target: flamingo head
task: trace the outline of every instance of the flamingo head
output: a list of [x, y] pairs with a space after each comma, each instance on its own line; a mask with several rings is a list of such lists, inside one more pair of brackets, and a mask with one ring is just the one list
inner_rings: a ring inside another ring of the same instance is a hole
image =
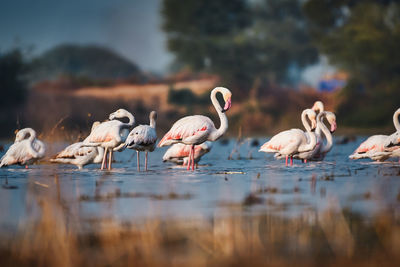
[[118, 109], [118, 110], [114, 112], [109, 115], [109, 120], [114, 120], [116, 118], [121, 118], [125, 116], [126, 113], [127, 115], [128, 111], [124, 109]]
[[222, 111], [223, 113], [230, 109], [232, 104], [231, 101], [232, 94], [230, 90], [226, 88], [222, 87], [218, 87], [218, 91], [222, 93], [225, 103], [224, 107]]
[[336, 121], [336, 117], [334, 113], [330, 112], [326, 112], [326, 117], [328, 121], [331, 126], [330, 131], [332, 133], [336, 131], [337, 127]]
[[323, 112], [324, 110], [324, 103], [323, 105], [322, 101], [316, 101], [313, 106], [312, 109], [313, 110], [316, 112]]

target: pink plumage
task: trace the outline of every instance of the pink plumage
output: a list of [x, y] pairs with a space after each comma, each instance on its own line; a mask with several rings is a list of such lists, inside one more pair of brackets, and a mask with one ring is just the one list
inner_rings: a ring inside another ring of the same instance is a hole
[[[194, 146], [202, 143], [206, 141], [214, 141], [220, 138], [228, 129], [228, 121], [225, 113], [231, 106], [231, 98], [232, 94], [227, 88], [221, 87], [216, 87], [211, 92], [211, 100], [219, 116], [221, 123], [219, 128], [217, 129], [211, 119], [205, 116], [200, 115], [188, 116], [181, 119], [174, 123], [170, 130], [166, 133], [159, 143], [159, 147], [171, 145], [177, 143], [181, 143], [192, 146], [189, 159], [188, 170], [191, 164], [192, 166], [192, 170], [194, 170], [194, 161], [193, 157], [194, 153]], [[221, 107], [216, 97], [216, 93], [221, 93], [225, 102], [224, 108]]]

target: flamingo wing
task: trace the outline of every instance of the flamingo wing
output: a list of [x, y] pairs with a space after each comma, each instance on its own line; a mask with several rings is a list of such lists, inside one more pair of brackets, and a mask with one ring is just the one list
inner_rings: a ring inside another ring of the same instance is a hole
[[157, 139], [156, 130], [148, 125], [140, 125], [136, 127], [129, 133], [129, 134], [125, 142], [127, 144], [128, 148], [134, 148], [134, 146], [150, 146], [156, 143]]
[[209, 132], [215, 128], [213, 123], [208, 117], [200, 115], [193, 116], [188, 116], [181, 119], [174, 123], [170, 130], [164, 136], [161, 140], [159, 144], [160, 147], [170, 145], [177, 142], [188, 142], [192, 144], [203, 143], [207, 139]]
[[100, 144], [105, 142], [109, 142], [115, 139], [120, 137], [115, 135], [118, 131], [122, 123], [121, 122], [116, 120], [112, 120], [112, 121], [103, 122], [95, 128], [93, 130], [90, 134], [84, 141], [84, 143]]
[[260, 151], [272, 153], [278, 152], [283, 155], [290, 155], [294, 154], [301, 143], [306, 138], [303, 131], [299, 129], [293, 129], [291, 130], [283, 131], [274, 136], [267, 142], [261, 146]]
[[181, 143], [175, 143], [177, 144], [173, 144], [165, 153], [163, 157], [163, 161], [170, 161], [173, 159], [181, 159], [185, 157], [188, 157], [190, 152], [190, 145], [186, 145]]
[[6, 166], [16, 164], [24, 164], [30, 160], [34, 159], [34, 157], [29, 151], [29, 140], [22, 140], [22, 141], [12, 144], [6, 153], [1, 159], [0, 167], [1, 166]]
[[82, 147], [83, 143], [84, 142], [79, 142], [72, 144], [68, 146], [63, 150], [57, 154], [56, 158], [71, 158], [75, 157], [75, 154], [77, 150], [81, 147]]
[[384, 143], [388, 136], [384, 135], [376, 135], [369, 137], [367, 140], [360, 144], [360, 146], [356, 149], [355, 153], [362, 154], [362, 153], [373, 152], [383, 152], [384, 150]]

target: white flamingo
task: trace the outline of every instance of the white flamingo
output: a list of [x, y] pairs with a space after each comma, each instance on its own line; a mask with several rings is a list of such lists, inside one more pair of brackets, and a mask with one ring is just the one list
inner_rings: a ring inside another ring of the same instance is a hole
[[[181, 164], [184, 166], [188, 164], [189, 162], [189, 156], [191, 148], [191, 146], [180, 143], [171, 146], [165, 153], [163, 157], [163, 161], [165, 162], [167, 161], [172, 162], [177, 164]], [[196, 164], [200, 161], [201, 157], [210, 151], [212, 147], [212, 142], [208, 141], [207, 141], [199, 145], [196, 145], [194, 149], [194, 160]]]
[[[84, 166], [91, 163], [101, 163], [104, 153], [104, 148], [99, 146], [95, 147], [87, 146], [84, 145], [84, 142], [87, 141], [87, 137], [84, 141], [75, 143], [70, 145], [60, 152], [58, 154], [55, 159], [50, 159], [51, 162], [70, 164], [75, 164], [80, 170]], [[93, 123], [91, 131], [92, 131], [101, 123], [97, 121]]]
[[45, 153], [45, 144], [36, 138], [36, 132], [31, 128], [26, 128], [17, 132], [14, 144], [10, 146], [10, 147], [6, 153], [1, 159], [0, 167], [16, 164], [23, 165], [27, 168], [27, 166], [44, 157]]
[[[259, 151], [270, 153], [278, 153], [286, 157], [286, 167], [289, 155], [291, 159], [291, 165], [293, 165], [293, 156], [296, 154], [313, 150], [316, 144], [316, 137], [315, 133], [311, 132], [316, 126], [316, 117], [315, 112], [311, 109], [307, 109], [302, 112], [301, 117], [302, 122], [305, 127], [309, 137], [307, 137], [307, 134], [300, 129], [294, 129], [283, 131], [272, 137], [269, 141], [262, 145]], [[306, 118], [307, 116], [311, 121], [311, 128]]]
[[[181, 119], [174, 123], [170, 130], [165, 135], [161, 140], [159, 144], [160, 147], [171, 145], [177, 143], [181, 143], [191, 145], [191, 149], [189, 157], [189, 163], [187, 169], [189, 170], [191, 165], [193, 171], [194, 169], [194, 146], [202, 143], [206, 141], [214, 141], [220, 138], [228, 129], [228, 121], [225, 113], [231, 106], [231, 100], [232, 94], [229, 89], [222, 87], [217, 87], [212, 90], [210, 95], [212, 103], [218, 113], [221, 123], [219, 128], [217, 130], [211, 119], [205, 116], [199, 115], [188, 116]], [[224, 108], [221, 107], [216, 97], [217, 92], [221, 93], [225, 102]]]
[[140, 164], [139, 151], [145, 151], [145, 169], [147, 172], [148, 158], [148, 151], [152, 152], [155, 148], [157, 139], [156, 129], [156, 123], [157, 115], [156, 111], [152, 111], [149, 116], [150, 121], [150, 125], [139, 125], [134, 128], [129, 134], [125, 142], [126, 147], [137, 151], [137, 167], [140, 172]]
[[[317, 118], [317, 122], [316, 135], [319, 136], [318, 142], [319, 143], [310, 159], [315, 161], [319, 161], [323, 160], [328, 152], [332, 149], [333, 143], [332, 133], [336, 131], [337, 127], [336, 118], [335, 113], [327, 111], [323, 111], [318, 114]], [[323, 121], [325, 117], [330, 125], [330, 130], [326, 127]], [[322, 137], [325, 137], [326, 142], [322, 141], [325, 139]]]
[[[305, 163], [309, 160], [319, 161], [323, 160], [326, 154], [331, 150], [333, 144], [332, 133], [337, 129], [336, 121], [336, 117], [334, 113], [328, 111], [324, 111], [319, 113], [317, 117], [317, 121], [315, 133], [317, 141], [315, 148], [309, 151], [300, 153], [294, 155], [293, 158], [302, 159]], [[323, 121], [326, 117], [331, 127], [330, 130], [326, 127]], [[325, 136], [326, 142], [323, 141]], [[307, 138], [309, 138], [308, 132], [307, 134]], [[275, 158], [281, 158], [280, 156]]]
[[[331, 149], [333, 145], [332, 133], [337, 129], [336, 118], [335, 114], [328, 111], [324, 113], [324, 105], [322, 101], [316, 101], [313, 106], [312, 109], [318, 114], [317, 119], [317, 125], [315, 133], [317, 138], [317, 144], [314, 150], [310, 152], [305, 152], [298, 156], [306, 162], [309, 160], [319, 161], [323, 160], [325, 156]], [[331, 128], [328, 130], [323, 122], [324, 117], [328, 120]]]
[[[102, 123], [95, 128], [85, 140], [84, 143], [85, 146], [100, 146], [105, 149], [102, 162], [101, 169], [103, 169], [106, 163], [107, 151], [109, 152], [109, 156], [108, 169], [111, 170], [112, 157], [113, 151], [118, 151], [124, 148], [126, 138], [129, 132], [129, 129], [133, 126], [135, 121], [134, 117], [131, 113], [124, 109], [119, 109], [115, 112], [110, 114], [109, 119], [111, 120]], [[127, 124], [115, 119], [120, 119], [123, 118], [128, 118], [129, 120]]]
[[[390, 146], [390, 141], [396, 134], [396, 133], [390, 136], [386, 135], [374, 135], [370, 137], [362, 143], [361, 142], [360, 146], [348, 157], [352, 159], [369, 158], [373, 160], [380, 161], [384, 161], [390, 157], [398, 157], [399, 153], [400, 146], [394, 145]], [[400, 114], [400, 108], [396, 110], [393, 116], [393, 122], [396, 129], [396, 132], [400, 132], [400, 123], [398, 118]]]

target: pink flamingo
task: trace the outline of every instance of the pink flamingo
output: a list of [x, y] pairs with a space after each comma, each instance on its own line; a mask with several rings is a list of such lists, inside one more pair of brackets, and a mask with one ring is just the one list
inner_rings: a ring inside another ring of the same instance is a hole
[[[307, 134], [300, 129], [294, 129], [283, 131], [272, 137], [269, 141], [262, 145], [259, 151], [263, 152], [272, 153], [278, 153], [286, 157], [286, 167], [288, 164], [288, 157], [290, 156], [291, 159], [290, 164], [293, 165], [293, 156], [296, 154], [313, 150], [316, 145], [316, 134], [310, 131], [316, 127], [316, 117], [315, 112], [311, 109], [307, 109], [302, 112], [301, 119], [304, 125], [309, 136], [307, 138]], [[306, 116], [311, 120], [311, 128], [307, 121]]]
[[[102, 123], [93, 129], [89, 136], [84, 140], [84, 146], [100, 146], [105, 149], [102, 162], [101, 169], [104, 169], [104, 164], [106, 164], [107, 150], [109, 151], [109, 158], [108, 169], [111, 170], [112, 157], [113, 151], [119, 151], [125, 147], [125, 141], [129, 132], [129, 129], [133, 126], [135, 121], [134, 117], [131, 113], [124, 109], [120, 109], [115, 112], [110, 114], [109, 119], [111, 120]], [[126, 124], [120, 121], [114, 119], [120, 119], [122, 118], [128, 118], [129, 120]]]
[[374, 135], [370, 137], [362, 143], [360, 145], [349, 157], [351, 159], [369, 158], [373, 160], [380, 161], [384, 161], [390, 157], [398, 157], [399, 153], [400, 146], [394, 145], [390, 145], [391, 141], [391, 138], [397, 135], [395, 134], [400, 131], [400, 123], [398, 118], [400, 113], [400, 108], [396, 110], [393, 116], [393, 122], [397, 132], [394, 134], [390, 136], [386, 135]]
[[[188, 164], [189, 160], [189, 156], [191, 148], [191, 146], [180, 143], [171, 146], [165, 153], [163, 157], [163, 161], [165, 162], [167, 161], [172, 162], [177, 164], [181, 164], [184, 166]], [[196, 164], [200, 161], [201, 157], [210, 151], [212, 147], [212, 142], [208, 141], [207, 141], [199, 145], [196, 145], [194, 149], [194, 159]]]
[[[205, 116], [200, 115], [188, 116], [181, 119], [174, 123], [171, 128], [160, 141], [159, 146], [160, 147], [171, 145], [177, 143], [181, 143], [191, 145], [191, 149], [189, 157], [188, 170], [192, 167], [194, 171], [194, 146], [207, 141], [214, 141], [220, 138], [228, 129], [228, 121], [225, 113], [231, 106], [231, 100], [232, 94], [229, 89], [222, 87], [216, 87], [211, 92], [211, 101], [219, 116], [221, 123], [219, 128], [217, 130], [211, 119]], [[217, 92], [221, 93], [225, 102], [224, 108], [221, 107], [216, 97]]]
[[135, 149], [137, 152], [137, 166], [139, 172], [140, 170], [140, 166], [139, 151], [145, 151], [145, 169], [147, 172], [148, 152], [154, 151], [157, 139], [156, 129], [156, 123], [157, 115], [156, 111], [152, 111], [149, 116], [150, 121], [150, 125], [139, 125], [134, 128], [129, 134], [125, 142], [126, 146], [131, 149]]
[[26, 128], [17, 132], [14, 144], [10, 146], [10, 147], [4, 156], [1, 158], [0, 167], [12, 165], [14, 164], [25, 165], [26, 168], [31, 164], [44, 157], [45, 153], [45, 144], [36, 138], [36, 132], [31, 128]]

